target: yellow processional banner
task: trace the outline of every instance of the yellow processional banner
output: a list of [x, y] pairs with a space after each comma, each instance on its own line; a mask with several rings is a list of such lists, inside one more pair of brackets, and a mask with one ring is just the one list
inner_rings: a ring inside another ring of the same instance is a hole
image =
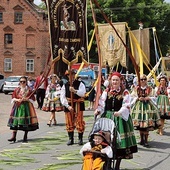
[[[102, 61], [102, 66], [106, 66], [107, 61], [110, 67], [112, 67], [117, 66], [115, 65], [119, 63], [124, 67], [126, 67], [126, 50], [124, 46], [119, 38], [116, 34], [112, 27], [111, 28], [110, 24], [98, 24], [98, 29], [100, 40], [99, 45], [100, 45]], [[125, 43], [126, 41], [125, 22], [121, 22], [119, 23], [113, 23], [114, 26]]]
[[[135, 30], [131, 31], [134, 37], [135, 38], [131, 37], [131, 50], [132, 48], [133, 50], [133, 55], [135, 58], [137, 64], [140, 65], [140, 57], [144, 58], [142, 59], [145, 64], [149, 64], [150, 62], [150, 41], [149, 32], [149, 28], [147, 28], [143, 29]], [[140, 47], [140, 49], [137, 48], [137, 45], [141, 46]], [[129, 35], [131, 36], [131, 34]]]

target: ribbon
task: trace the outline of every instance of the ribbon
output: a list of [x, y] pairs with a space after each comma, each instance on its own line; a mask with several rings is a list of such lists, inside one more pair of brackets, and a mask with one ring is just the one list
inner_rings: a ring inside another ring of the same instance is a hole
[[115, 32], [118, 37], [121, 41], [130, 57], [131, 60], [133, 65], [134, 65], [135, 71], [137, 75], [138, 79], [138, 84], [140, 88], [140, 77], [139, 68], [136, 62], [134, 57], [132, 55], [129, 49], [126, 45], [122, 38], [121, 37], [112, 23], [108, 18], [101, 8], [99, 4], [96, 0], [90, 0], [90, 2], [93, 18], [95, 26], [95, 32], [97, 43], [98, 48], [99, 62], [99, 72], [98, 79], [99, 77], [99, 82], [97, 86], [97, 90], [96, 99], [95, 107], [93, 108], [97, 108], [98, 103], [100, 95], [100, 92], [99, 94], [101, 87], [101, 58], [100, 54], [101, 56], [99, 45], [99, 39], [98, 30], [96, 24], [97, 23], [96, 20], [95, 14], [93, 8], [92, 1], [93, 1], [93, 2], [100, 11], [102, 15], [106, 21], [107, 22], [109, 23]]
[[111, 26], [115, 32], [118, 37], [121, 41], [124, 46], [125, 47], [128, 54], [129, 55], [133, 65], [134, 65], [135, 70], [138, 78], [138, 82], [140, 86], [140, 79], [139, 68], [133, 56], [132, 57], [132, 53], [131, 53], [129, 48], [127, 47], [125, 43], [121, 37], [112, 23], [108, 18], [101, 8], [98, 2], [96, 1], [98, 0], [90, 0], [94, 2], [94, 3], [99, 9], [101, 13], [104, 18]]

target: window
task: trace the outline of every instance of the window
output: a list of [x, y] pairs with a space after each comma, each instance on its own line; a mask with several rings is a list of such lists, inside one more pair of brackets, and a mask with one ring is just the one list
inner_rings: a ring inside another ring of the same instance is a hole
[[26, 59], [26, 72], [34, 72], [34, 59]]
[[3, 14], [4, 13], [0, 12], [0, 23], [3, 23]]
[[13, 35], [11, 34], [5, 34], [4, 37], [4, 44], [5, 48], [13, 48]]
[[12, 59], [10, 58], [5, 58], [4, 61], [4, 71], [7, 72], [12, 71]]
[[13, 22], [18, 23], [23, 23], [23, 18], [22, 20], [23, 16], [23, 13], [21, 12], [15, 12], [15, 21]]
[[5, 34], [5, 44], [12, 44], [13, 42], [12, 38], [12, 34]]

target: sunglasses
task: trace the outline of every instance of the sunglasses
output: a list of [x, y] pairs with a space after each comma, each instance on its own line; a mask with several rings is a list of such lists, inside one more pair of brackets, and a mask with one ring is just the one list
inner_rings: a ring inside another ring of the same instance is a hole
[[148, 79], [139, 79], [142, 81], [146, 81]]
[[20, 83], [26, 83], [26, 81], [20, 81]]

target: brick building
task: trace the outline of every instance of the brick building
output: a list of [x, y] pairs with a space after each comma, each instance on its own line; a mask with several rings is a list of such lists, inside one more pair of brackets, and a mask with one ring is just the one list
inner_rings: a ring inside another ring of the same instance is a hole
[[39, 75], [40, 71], [44, 69], [50, 49], [48, 21], [44, 11], [34, 4], [34, 0], [0, 0], [0, 73], [6, 76], [5, 77], [13, 75], [25, 75], [35, 77]]

